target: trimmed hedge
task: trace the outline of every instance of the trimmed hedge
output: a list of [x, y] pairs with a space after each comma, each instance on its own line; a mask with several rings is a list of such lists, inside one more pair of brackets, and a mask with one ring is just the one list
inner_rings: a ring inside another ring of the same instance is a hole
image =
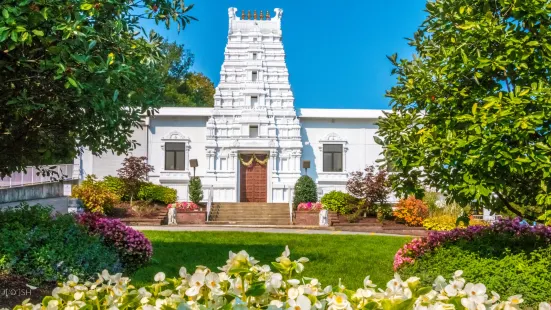
[[401, 269], [399, 273], [405, 278], [412, 276], [419, 276], [423, 285], [430, 285], [438, 275], [450, 276], [457, 270], [463, 270], [463, 275], [474, 283], [484, 283], [487, 287], [489, 292], [494, 291], [503, 296], [522, 295], [525, 301], [525, 305], [537, 308], [538, 302], [551, 300], [551, 247], [541, 248], [531, 252], [522, 252], [514, 253], [506, 249], [499, 257], [489, 257], [482, 251], [467, 250], [461, 245], [452, 245], [439, 248], [417, 260], [414, 264]]
[[293, 206], [295, 211], [300, 203], [307, 203], [309, 202], [314, 203], [318, 201], [317, 187], [315, 183], [311, 177], [304, 175], [299, 178], [296, 183], [294, 189]]

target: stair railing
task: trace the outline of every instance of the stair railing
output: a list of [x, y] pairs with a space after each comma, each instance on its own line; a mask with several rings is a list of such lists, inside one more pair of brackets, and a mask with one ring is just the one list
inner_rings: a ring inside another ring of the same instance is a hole
[[289, 195], [288, 200], [289, 206], [290, 224], [291, 226], [293, 223], [293, 190], [290, 186], [289, 189]]
[[210, 215], [212, 206], [213, 198], [213, 185], [211, 185], [209, 189], [208, 197], [207, 202], [207, 215], [206, 220], [207, 222], [210, 221]]

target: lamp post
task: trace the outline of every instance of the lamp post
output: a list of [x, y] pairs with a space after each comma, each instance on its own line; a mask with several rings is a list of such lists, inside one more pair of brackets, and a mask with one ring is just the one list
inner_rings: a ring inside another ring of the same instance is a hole
[[305, 160], [302, 162], [302, 166], [305, 170], [305, 175], [307, 175], [307, 169], [310, 168], [310, 162], [309, 160]]
[[193, 173], [194, 172], [193, 176], [195, 179], [195, 175], [196, 167], [198, 167], [198, 160], [196, 159], [190, 159], [190, 167], [194, 168], [193, 169]]

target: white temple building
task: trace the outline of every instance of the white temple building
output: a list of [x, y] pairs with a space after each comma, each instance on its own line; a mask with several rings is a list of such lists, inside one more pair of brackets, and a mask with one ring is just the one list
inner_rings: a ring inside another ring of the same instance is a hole
[[[142, 145], [132, 151], [132, 156], [146, 156], [155, 170], [149, 174], [149, 181], [177, 189], [179, 201], [188, 200], [188, 184], [195, 171], [190, 166], [190, 159], [198, 159], [198, 164], [195, 173], [201, 178], [205, 192], [212, 187], [214, 202], [287, 202], [296, 181], [306, 170], [302, 168], [304, 160], [311, 162], [307, 173], [318, 185], [320, 195], [335, 189], [344, 191], [349, 173], [373, 165], [383, 149], [373, 141], [377, 130], [376, 121], [383, 114], [381, 110], [337, 109], [295, 109], [282, 40], [281, 25], [283, 10], [275, 9], [272, 17], [267, 11], [265, 16], [236, 15], [237, 9], [230, 7], [228, 40], [220, 73], [220, 82], [216, 88], [214, 108], [162, 108], [155, 116], [144, 118], [144, 127], [134, 132], [133, 138]], [[83, 169], [86, 174], [94, 174], [100, 178], [109, 175], [116, 175], [116, 170], [121, 167], [122, 157], [111, 154], [95, 157], [88, 152], [83, 155]], [[343, 105], [335, 101], [335, 106]]]

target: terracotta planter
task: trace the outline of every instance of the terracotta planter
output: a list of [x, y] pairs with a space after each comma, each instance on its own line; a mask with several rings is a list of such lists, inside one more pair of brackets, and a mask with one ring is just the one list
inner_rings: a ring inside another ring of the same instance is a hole
[[296, 211], [295, 214], [295, 225], [308, 226], [319, 226], [319, 211]]
[[193, 211], [189, 212], [185, 211], [178, 211], [176, 214], [176, 220], [177, 224], [205, 224], [206, 220], [206, 212], [200, 211]]

